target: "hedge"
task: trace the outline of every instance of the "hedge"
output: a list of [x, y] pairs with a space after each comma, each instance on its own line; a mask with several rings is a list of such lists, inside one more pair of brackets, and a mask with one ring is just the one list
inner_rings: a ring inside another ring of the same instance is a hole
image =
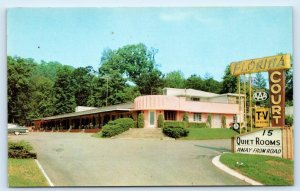
[[184, 121], [165, 121], [164, 123], [164, 127], [177, 127], [186, 128], [188, 123]]
[[103, 137], [111, 137], [117, 135], [126, 131], [130, 128], [134, 127], [134, 123], [133, 119], [129, 118], [120, 118], [113, 121], [108, 122], [103, 128], [102, 132], [101, 130], [102, 136]]
[[199, 123], [193, 122], [189, 122], [188, 125], [189, 128], [207, 128], [207, 124], [204, 122]]
[[177, 127], [188, 128], [186, 127], [193, 128], [207, 128], [207, 124], [204, 122], [199, 123], [195, 122], [178, 121], [177, 121], [165, 121], [164, 123], [164, 127]]
[[138, 116], [137, 124], [137, 128], [144, 128], [144, 114], [142, 113], [141, 112]]
[[164, 126], [164, 116], [161, 114], [158, 115], [158, 120], [157, 124], [158, 128], [163, 128]]
[[23, 141], [17, 142], [13, 142], [9, 141], [8, 144], [8, 157], [11, 158], [18, 158], [22, 159], [27, 158], [31, 158], [35, 159], [37, 158], [37, 154], [33, 152], [31, 152], [33, 148], [27, 142]]
[[163, 133], [168, 136], [174, 138], [178, 138], [187, 136], [189, 132], [188, 130], [181, 127], [164, 127], [163, 129]]

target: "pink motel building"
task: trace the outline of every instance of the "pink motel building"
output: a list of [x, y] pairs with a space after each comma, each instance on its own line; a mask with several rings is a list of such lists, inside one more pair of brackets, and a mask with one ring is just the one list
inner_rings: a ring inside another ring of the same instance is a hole
[[[108, 121], [124, 117], [130, 117], [136, 120], [138, 115], [143, 112], [145, 128], [157, 128], [157, 123], [158, 115], [162, 114], [165, 120], [182, 121], [185, 112], [188, 112], [189, 122], [206, 122], [209, 114], [212, 116], [212, 128], [220, 128], [222, 124], [221, 120], [224, 115], [226, 118], [226, 126], [229, 127], [229, 124], [235, 120], [239, 121], [240, 112], [238, 103], [239, 95], [230, 93], [224, 94], [218, 94], [191, 89], [163, 88], [163, 95], [146, 95], [135, 98], [134, 103], [128, 103], [98, 108], [84, 107], [77, 107], [75, 112], [34, 120], [35, 125], [35, 129], [46, 130], [55, 129], [65, 131], [88, 129], [98, 129], [105, 125]], [[243, 106], [240, 110], [243, 111]]]

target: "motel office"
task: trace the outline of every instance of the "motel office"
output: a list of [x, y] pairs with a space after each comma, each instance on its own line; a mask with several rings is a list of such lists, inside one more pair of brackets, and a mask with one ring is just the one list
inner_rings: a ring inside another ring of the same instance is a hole
[[[145, 128], [157, 128], [157, 123], [158, 115], [162, 114], [166, 120], [182, 121], [184, 113], [187, 112], [190, 122], [206, 122], [209, 114], [212, 116], [212, 128], [220, 128], [222, 124], [221, 120], [224, 115], [226, 118], [226, 126], [229, 127], [229, 124], [236, 120], [240, 121], [238, 116], [242, 116], [239, 109], [239, 95], [230, 93], [224, 94], [218, 94], [191, 89], [163, 88], [163, 95], [148, 95], [136, 97], [133, 103], [127, 103], [121, 104], [98, 108], [88, 107], [77, 107], [75, 112], [38, 119], [34, 121], [36, 131], [37, 130], [44, 130], [48, 131], [52, 130], [71, 131], [79, 131], [83, 129], [98, 129], [103, 127], [108, 121], [125, 117], [130, 117], [136, 120], [139, 113], [143, 113]], [[240, 110], [243, 111], [243, 106]]]

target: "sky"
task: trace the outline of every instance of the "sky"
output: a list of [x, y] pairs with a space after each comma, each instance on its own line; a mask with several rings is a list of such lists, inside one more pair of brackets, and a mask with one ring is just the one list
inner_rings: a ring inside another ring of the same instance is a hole
[[193, 8], [12, 8], [7, 10], [7, 55], [34, 59], [38, 62], [43, 61], [57, 61], [63, 64], [79, 67], [92, 66], [97, 70], [100, 65], [100, 60], [103, 50], [107, 48], [116, 49], [125, 45], [143, 43], [149, 48], [153, 47], [158, 50], [156, 57], [156, 62], [163, 73], [167, 73], [176, 70], [180, 70], [186, 78], [193, 74], [204, 76], [208, 73], [217, 80], [221, 81], [226, 66], [232, 62], [275, 55], [279, 53], [293, 53], [292, 14], [292, 7], [253, 7], [249, 8], [195, 7]]

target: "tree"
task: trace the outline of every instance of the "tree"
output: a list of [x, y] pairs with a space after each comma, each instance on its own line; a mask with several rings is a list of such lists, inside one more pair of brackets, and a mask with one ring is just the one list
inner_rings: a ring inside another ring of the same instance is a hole
[[[104, 54], [101, 59], [101, 67], [99, 68], [99, 72], [100, 76], [110, 75], [112, 72], [116, 73], [117, 71], [121, 77], [127, 81], [133, 82], [139, 89], [141, 94], [146, 94], [157, 93], [163, 85], [162, 78], [162, 74], [157, 68], [155, 64], [155, 55], [157, 52], [157, 50], [153, 48], [149, 50], [145, 45], [140, 43], [140, 44], [131, 45], [127, 45], [113, 51], [109, 50], [104, 51]], [[151, 86], [148, 85], [151, 84]]]
[[263, 76], [262, 73], [256, 73], [255, 80], [254, 78], [253, 86], [259, 89], [266, 89], [266, 80]]
[[185, 79], [183, 73], [180, 71], [174, 71], [172, 72], [171, 72], [167, 74], [166, 75], [165, 79], [164, 80], [165, 87], [174, 88], [184, 88], [185, 86]]
[[7, 59], [8, 86], [7, 92], [8, 94], [8, 122], [11, 123], [25, 124], [28, 119], [29, 121], [29, 113], [32, 109], [31, 100], [32, 85], [29, 79], [36, 64], [32, 59], [25, 59], [18, 57], [12, 57], [8, 56]]
[[236, 93], [237, 91], [237, 77], [232, 75], [231, 76], [230, 70], [230, 66], [228, 65], [225, 70], [222, 83], [221, 89], [220, 93]]
[[72, 78], [72, 70], [71, 70], [67, 68], [62, 68], [64, 69], [59, 70], [57, 74], [57, 78], [54, 85], [54, 89], [53, 87], [55, 102], [54, 100], [55, 111], [54, 113], [55, 115], [67, 113], [74, 112], [76, 105], [76, 103], [74, 93], [74, 81]]
[[186, 88], [190, 88], [198, 90], [203, 90], [203, 79], [199, 76], [198, 76], [195, 74], [192, 75], [188, 78], [187, 78], [185, 86]]
[[292, 68], [288, 70], [286, 70], [286, 90], [285, 88], [286, 94], [286, 101], [287, 105], [293, 105], [293, 58], [291, 55], [291, 62]]
[[93, 68], [90, 66], [86, 67], [80, 67], [76, 69], [72, 72], [72, 77], [74, 81], [74, 89], [75, 101], [77, 106], [87, 106], [88, 99], [92, 92], [91, 93], [93, 75], [92, 73], [94, 72]]

